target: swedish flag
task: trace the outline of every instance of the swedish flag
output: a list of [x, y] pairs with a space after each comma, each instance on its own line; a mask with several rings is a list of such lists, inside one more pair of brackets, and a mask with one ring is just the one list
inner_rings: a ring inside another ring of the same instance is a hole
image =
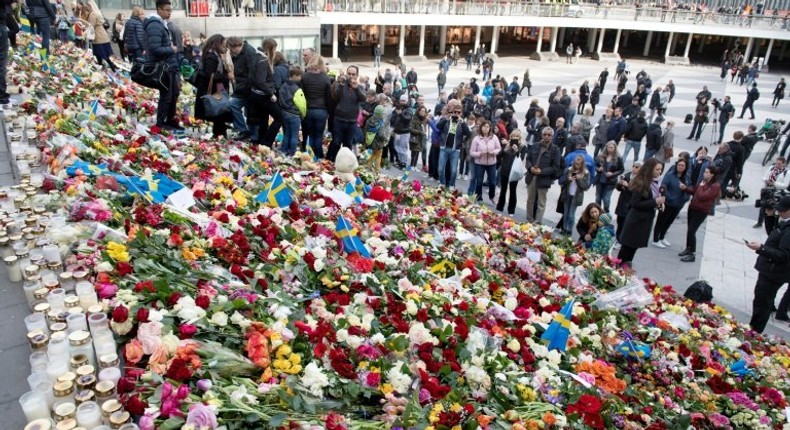
[[97, 165], [88, 163], [82, 160], [76, 160], [73, 164], [66, 168], [66, 172], [69, 176], [73, 176], [77, 175], [80, 170], [83, 175], [90, 176], [95, 176], [104, 175], [109, 173], [109, 171], [106, 164], [101, 164]]
[[341, 239], [344, 252], [349, 253], [357, 252], [362, 256], [366, 258], [371, 258], [371, 255], [357, 235], [357, 231], [351, 227], [350, 223], [341, 215], [337, 223], [336, 230], [336, 235]]
[[347, 194], [352, 197], [355, 203], [362, 203], [362, 196], [355, 186], [352, 183], [348, 182], [345, 188], [346, 195]]
[[97, 116], [107, 116], [107, 112], [105, 108], [101, 106], [98, 99], [95, 99], [91, 104], [88, 111], [88, 115], [90, 120], [95, 120]]
[[153, 203], [164, 203], [168, 197], [185, 186], [163, 174], [158, 172], [152, 175], [149, 173], [143, 176], [128, 176], [121, 174], [113, 174], [119, 184], [127, 188], [129, 193], [142, 195], [149, 201]]
[[547, 329], [541, 337], [541, 340], [548, 342], [548, 349], [551, 350], [556, 349], [562, 352], [565, 351], [570, 332], [570, 327], [573, 309], [574, 300], [570, 300], [563, 307], [554, 317], [554, 318]]
[[365, 196], [369, 195], [372, 188], [370, 185], [365, 184], [359, 176], [357, 176], [355, 185], [358, 189], [359, 188], [361, 187]]
[[78, 74], [72, 73], [72, 80], [75, 86], [81, 84], [82, 84], [83, 80], [77, 75]]
[[267, 190], [262, 192], [256, 196], [255, 201], [267, 203], [273, 207], [286, 207], [290, 205], [293, 199], [292, 198], [291, 192], [287, 187], [282, 177], [279, 172], [276, 172], [272, 178], [271, 182]]
[[315, 154], [315, 153], [313, 149], [310, 145], [306, 145], [306, 151], [313, 159], [313, 161], [317, 161], [318, 159], [318, 158]]

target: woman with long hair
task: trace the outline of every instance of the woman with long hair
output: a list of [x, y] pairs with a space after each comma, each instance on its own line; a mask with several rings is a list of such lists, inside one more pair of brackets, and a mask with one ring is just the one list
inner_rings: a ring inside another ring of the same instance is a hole
[[705, 168], [703, 175], [703, 179], [696, 187], [686, 186], [681, 186], [684, 192], [688, 193], [693, 195], [688, 212], [688, 228], [686, 238], [686, 248], [682, 252], [678, 254], [683, 262], [694, 262], [696, 251], [696, 233], [709, 215], [721, 193], [721, 188], [718, 179], [719, 174], [718, 169], [714, 166], [710, 165]]
[[121, 59], [126, 60], [126, 55], [124, 38], [125, 22], [126, 21], [124, 16], [122, 13], [118, 13], [113, 23], [112, 28], [112, 37], [118, 46]]
[[582, 245], [586, 248], [590, 247], [598, 232], [599, 224], [599, 218], [604, 212], [600, 205], [594, 202], [587, 205], [576, 225], [576, 230], [579, 235], [578, 243]]
[[104, 66], [105, 61], [113, 71], [118, 70], [116, 66], [111, 60], [112, 50], [109, 36], [104, 26], [105, 19], [96, 4], [91, 0], [79, 10], [84, 18], [79, 18], [83, 23], [91, 27], [93, 32], [94, 37], [91, 43], [93, 53], [99, 65]]
[[501, 149], [500, 143], [492, 131], [492, 127], [490, 122], [484, 121], [480, 127], [480, 134], [474, 138], [470, 150], [470, 156], [474, 159], [475, 165], [475, 179], [476, 183], [475, 192], [478, 202], [482, 201], [483, 176], [487, 174], [487, 178], [489, 189], [489, 199], [493, 204], [496, 191], [496, 169], [497, 155]]
[[276, 88], [274, 84], [274, 65], [277, 42], [271, 38], [265, 38], [257, 54], [255, 73], [252, 79], [250, 103], [250, 112], [247, 119], [250, 124], [259, 126], [258, 140], [253, 143], [261, 144], [272, 147], [281, 125], [281, 111], [277, 101]]
[[315, 54], [308, 63], [305, 72], [302, 77], [302, 87], [307, 104], [307, 114], [303, 123], [303, 136], [307, 143], [312, 149], [316, 157], [324, 159], [323, 142], [323, 136], [325, 131], [328, 115], [328, 108], [330, 100], [331, 84], [323, 57]]
[[602, 206], [607, 214], [610, 210], [611, 196], [620, 175], [624, 174], [624, 163], [617, 149], [617, 144], [613, 141], [609, 141], [595, 160], [597, 172], [595, 182], [596, 190], [595, 203]]
[[214, 34], [204, 44], [202, 56], [200, 72], [196, 84], [195, 118], [202, 119], [212, 122], [212, 134], [216, 137], [225, 137], [227, 134], [227, 122], [232, 121], [232, 114], [229, 112], [218, 117], [210, 117], [206, 116], [205, 110], [201, 99], [203, 96], [213, 94], [219, 91], [227, 91], [229, 83], [229, 72], [226, 67], [223, 58], [228, 49], [225, 37], [220, 34]]
[[666, 199], [665, 209], [658, 214], [653, 232], [653, 241], [652, 245], [659, 248], [666, 248], [671, 244], [665, 239], [666, 233], [685, 205], [689, 198], [689, 194], [682, 189], [685, 187], [691, 187], [691, 175], [688, 166], [688, 161], [684, 159], [679, 159], [667, 172], [662, 181], [661, 188]]
[[[427, 108], [423, 105], [419, 105], [416, 109], [409, 126], [410, 135], [409, 140], [410, 162], [410, 169], [415, 171], [419, 157], [425, 145], [425, 141], [428, 135], [428, 117]], [[423, 165], [425, 165], [425, 160], [423, 157]]]
[[590, 176], [583, 155], [577, 155], [573, 160], [572, 164], [568, 167], [560, 181], [562, 185], [560, 199], [563, 203], [563, 221], [562, 230], [565, 234], [572, 235], [575, 222], [575, 213], [577, 208], [583, 203], [584, 193], [590, 186]]
[[617, 257], [624, 264], [631, 265], [637, 249], [647, 247], [656, 210], [664, 207], [666, 198], [660, 194], [660, 185], [658, 181], [663, 171], [663, 164], [654, 158], [646, 160], [630, 183], [629, 188], [631, 192], [630, 207], [619, 240], [622, 245]]

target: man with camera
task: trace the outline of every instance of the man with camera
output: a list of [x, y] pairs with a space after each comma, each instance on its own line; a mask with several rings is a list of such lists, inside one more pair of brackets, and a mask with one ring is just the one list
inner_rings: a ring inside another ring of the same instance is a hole
[[[778, 224], [770, 233], [764, 244], [757, 242], [746, 242], [746, 246], [757, 253], [758, 257], [754, 267], [758, 272], [758, 279], [755, 286], [752, 316], [749, 324], [755, 331], [762, 333], [766, 326], [773, 308], [776, 295], [779, 289], [790, 280], [790, 196], [783, 196], [774, 207], [779, 217]], [[778, 317], [786, 316], [777, 312]]]
[[775, 207], [787, 189], [789, 180], [785, 157], [780, 156], [776, 160], [774, 164], [765, 174], [763, 178], [764, 186], [760, 193], [760, 199], [756, 202], [756, 206], [760, 209], [758, 221], [753, 227], [758, 229], [765, 223], [766, 232], [770, 234], [776, 223]]
[[[694, 120], [692, 129], [689, 136], [687, 138], [688, 140], [693, 139], [697, 142], [699, 139], [705, 124], [708, 122], [709, 108], [708, 103], [707, 105], [708, 99], [707, 98], [698, 96], [698, 103], [696, 107], [695, 112]], [[704, 87], [705, 89], [708, 87]]]
[[714, 115], [717, 110], [719, 114], [718, 119], [719, 135], [716, 144], [721, 144], [723, 140], [724, 131], [729, 121], [734, 115], [735, 110], [731, 102], [730, 96], [725, 96], [722, 104], [718, 99], [714, 98], [712, 101], [714, 108]]

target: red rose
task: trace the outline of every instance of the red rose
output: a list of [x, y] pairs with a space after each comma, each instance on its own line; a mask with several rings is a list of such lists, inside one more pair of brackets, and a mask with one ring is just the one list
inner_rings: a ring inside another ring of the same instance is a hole
[[195, 303], [197, 306], [203, 309], [208, 309], [208, 308], [210, 304], [210, 298], [205, 295], [201, 295], [196, 298]]
[[381, 379], [380, 374], [375, 372], [372, 372], [367, 374], [366, 379], [366, 385], [370, 387], [377, 387], [380, 383]]
[[129, 312], [127, 308], [122, 305], [120, 305], [113, 309], [112, 314], [112, 320], [117, 323], [123, 323], [128, 320]]
[[142, 307], [137, 310], [136, 316], [136, 320], [140, 323], [142, 323], [149, 322], [148, 317], [149, 319], [149, 311], [146, 307]]
[[133, 271], [133, 267], [131, 264], [124, 262], [118, 262], [115, 267], [116, 270], [119, 276], [125, 276], [131, 274]]
[[179, 381], [185, 381], [191, 378], [192, 374], [187, 365], [186, 361], [179, 358], [175, 358], [171, 363], [166, 373], [166, 377]]
[[176, 305], [182, 296], [181, 294], [177, 292], [173, 292], [168, 298], [167, 303], [168, 306], [172, 306]]
[[126, 410], [131, 414], [135, 416], [139, 416], [144, 414], [145, 410], [149, 406], [148, 403], [140, 399], [138, 395], [134, 395], [128, 400], [125, 406]]
[[183, 242], [183, 240], [180, 235], [176, 233], [172, 233], [169, 238], [168, 243], [168, 245], [172, 247], [176, 247], [180, 246]]
[[118, 380], [117, 389], [118, 394], [124, 394], [129, 393], [134, 391], [136, 387], [135, 379], [129, 377], [125, 377]]
[[183, 340], [184, 339], [188, 339], [192, 338], [195, 334], [197, 330], [197, 326], [190, 324], [183, 324], [179, 326], [179, 338]]

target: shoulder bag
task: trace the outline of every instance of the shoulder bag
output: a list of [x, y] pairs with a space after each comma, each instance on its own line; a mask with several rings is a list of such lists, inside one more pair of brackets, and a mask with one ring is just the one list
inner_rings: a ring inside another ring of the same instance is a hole
[[510, 171], [509, 178], [509, 182], [520, 181], [525, 175], [527, 170], [524, 162], [517, 156], [514, 161]]
[[168, 64], [164, 61], [152, 63], [148, 63], [141, 61], [134, 61], [130, 72], [130, 76], [133, 82], [152, 89], [165, 90], [169, 89], [170, 84], [170, 80], [168, 76]]
[[201, 97], [201, 102], [203, 105], [205, 117], [210, 118], [215, 118], [230, 112], [231, 109], [229, 96], [225, 90], [217, 91], [212, 94], [213, 86], [214, 73], [212, 73], [208, 85], [207, 94]]

